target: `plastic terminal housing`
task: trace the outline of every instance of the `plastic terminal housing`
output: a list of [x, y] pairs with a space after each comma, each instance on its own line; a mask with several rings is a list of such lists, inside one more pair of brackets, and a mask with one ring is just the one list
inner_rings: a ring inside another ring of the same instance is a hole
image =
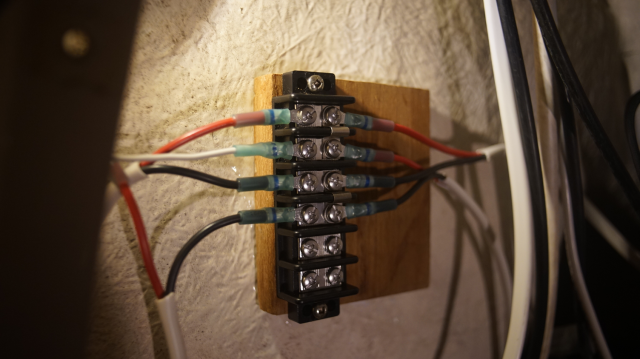
[[254, 156], [260, 156], [272, 159], [283, 158], [289, 160], [293, 157], [293, 143], [289, 141], [287, 142], [269, 142], [244, 145], [235, 145], [232, 147], [236, 148], [236, 153], [233, 155], [237, 157]]
[[253, 191], [260, 191], [258, 190], [271, 191], [283, 190], [292, 191], [294, 188], [294, 179], [293, 175], [269, 175], [267, 176], [252, 177], [240, 178], [237, 180], [238, 184], [238, 192]]
[[381, 162], [394, 162], [394, 153], [390, 151], [382, 150], [375, 150], [367, 148], [363, 148], [347, 144], [345, 147], [344, 156], [345, 158], [352, 159], [364, 162], [370, 162], [374, 161]]
[[345, 113], [345, 118], [344, 122], [347, 127], [354, 127], [359, 128], [365, 130], [369, 130], [387, 132], [391, 132], [394, 130], [395, 124], [394, 122], [389, 120], [376, 118], [369, 116], [350, 113]]
[[235, 128], [248, 126], [269, 125], [280, 125], [289, 124], [291, 120], [290, 110], [282, 109], [270, 109], [253, 112], [233, 115], [236, 122]]
[[395, 210], [397, 207], [397, 202], [394, 198], [389, 200], [363, 203], [364, 204], [348, 204], [345, 206], [346, 218], [353, 218], [372, 215], [381, 212]]
[[359, 175], [346, 175], [346, 188], [368, 188], [373, 187], [386, 188], [390, 188], [395, 187], [395, 178], [388, 176], [381, 176]]
[[238, 214], [241, 218], [240, 224], [249, 224], [272, 223], [295, 222], [295, 208], [291, 207], [267, 207], [257, 210], [251, 210], [239, 211]]

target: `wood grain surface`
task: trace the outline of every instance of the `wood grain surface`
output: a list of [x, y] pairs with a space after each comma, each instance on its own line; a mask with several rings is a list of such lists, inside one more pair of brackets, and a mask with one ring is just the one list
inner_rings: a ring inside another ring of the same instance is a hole
[[[429, 284], [429, 231], [430, 227], [429, 184], [425, 186], [395, 211], [381, 213], [373, 216], [357, 218], [347, 222], [357, 224], [359, 228], [357, 232], [347, 234], [347, 253], [359, 256], [359, 263], [347, 266], [347, 282], [360, 288], [360, 294], [341, 299], [341, 303], [346, 303], [426, 288]], [[388, 119], [410, 127], [429, 136], [429, 91], [372, 83], [337, 80], [336, 87], [339, 95], [347, 95], [356, 97], [356, 103], [345, 107], [346, 111]], [[272, 314], [287, 314], [287, 303], [276, 296], [275, 265], [275, 240], [274, 225], [256, 225], [256, 259], [257, 299], [261, 309]], [[400, 133], [388, 133], [358, 130], [356, 136], [346, 139], [350, 143], [359, 146], [391, 150], [425, 166], [429, 165], [429, 151], [426, 146]], [[271, 108], [271, 97], [282, 94], [282, 78], [280, 74], [269, 74], [255, 79], [254, 110]], [[348, 173], [380, 174], [400, 176], [415, 172], [404, 165], [392, 163], [360, 163], [357, 168], [350, 169]], [[412, 184], [405, 184], [392, 189], [369, 189], [357, 190], [358, 197], [357, 202], [362, 202], [398, 198], [408, 190]], [[272, 160], [255, 157], [256, 176], [273, 174]], [[274, 206], [273, 192], [256, 192], [256, 208]], [[254, 138], [256, 142], [272, 141], [272, 129], [268, 126], [255, 127]]]

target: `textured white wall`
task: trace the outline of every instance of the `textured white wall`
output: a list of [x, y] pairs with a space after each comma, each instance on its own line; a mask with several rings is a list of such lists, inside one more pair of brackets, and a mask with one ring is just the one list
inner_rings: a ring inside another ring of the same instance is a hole
[[[363, 0], [357, 1], [243, 1], [147, 0], [143, 5], [115, 149], [119, 154], [151, 151], [187, 130], [236, 113], [252, 111], [253, 77], [299, 69], [332, 72], [341, 78], [431, 89], [433, 137], [466, 149], [482, 147], [500, 140], [500, 129], [481, 1], [450, 0], [410, 1]], [[431, 284], [429, 289], [342, 306], [340, 317], [304, 325], [289, 322], [285, 316], [272, 316], [260, 311], [255, 302], [254, 238], [251, 226], [231, 226], [208, 237], [185, 261], [177, 287], [180, 321], [191, 358], [485, 358], [496, 354], [488, 303], [480, 258], [486, 251], [472, 222], [468, 228], [463, 211], [438, 190], [433, 190]], [[122, 201], [106, 220], [102, 230], [89, 357], [167, 358], [166, 348], [153, 302], [153, 293], [143, 269], [128, 211]], [[253, 206], [253, 194], [241, 194], [173, 176], [157, 175], [133, 187], [145, 220], [160, 277], [165, 279], [174, 255], [192, 234], [213, 220]], [[510, 208], [504, 163], [496, 166], [485, 164], [447, 172], [466, 185], [489, 214], [499, 239], [509, 237]], [[188, 164], [192, 168], [230, 179], [253, 174], [253, 160], [228, 157]], [[220, 131], [185, 147], [190, 151], [218, 148], [252, 141], [252, 129]], [[520, 5], [518, 16], [525, 24], [525, 37], [531, 24], [528, 9]], [[506, 306], [497, 305], [502, 339]], [[433, 163], [448, 157], [432, 151]]]

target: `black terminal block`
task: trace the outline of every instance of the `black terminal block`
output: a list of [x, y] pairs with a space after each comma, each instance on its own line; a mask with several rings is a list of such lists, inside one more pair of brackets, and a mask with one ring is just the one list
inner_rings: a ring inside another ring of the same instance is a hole
[[[276, 224], [276, 266], [275, 271], [278, 297], [288, 302], [289, 319], [298, 323], [304, 323], [337, 316], [340, 312], [340, 298], [358, 293], [358, 288], [348, 284], [347, 266], [358, 261], [357, 257], [346, 253], [347, 233], [357, 231], [357, 226], [344, 223], [344, 205], [355, 198], [355, 194], [323, 183], [330, 174], [342, 174], [343, 169], [356, 166], [356, 162], [342, 158], [325, 159], [323, 154], [306, 158], [280, 159], [274, 161], [274, 174], [281, 175], [307, 176], [304, 185], [298, 184], [295, 191], [278, 191], [275, 195], [275, 207], [296, 207], [296, 222]], [[316, 141], [322, 145], [322, 141], [335, 140], [343, 144], [345, 137], [354, 135], [355, 131], [344, 126], [343, 106], [356, 102], [354, 97], [336, 95], [335, 74], [305, 71], [293, 71], [283, 74], [283, 95], [272, 99], [273, 108], [288, 109], [292, 112], [292, 122], [287, 125], [275, 125], [273, 133], [273, 141], [291, 141], [296, 144], [303, 140]], [[331, 222], [323, 216], [333, 216]], [[324, 149], [317, 146], [318, 152]]]

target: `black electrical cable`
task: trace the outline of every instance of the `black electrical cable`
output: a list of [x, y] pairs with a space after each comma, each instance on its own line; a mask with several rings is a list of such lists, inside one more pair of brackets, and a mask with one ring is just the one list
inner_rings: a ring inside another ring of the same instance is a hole
[[630, 97], [626, 105], [624, 116], [625, 127], [627, 140], [633, 163], [638, 177], [640, 178], [640, 152], [636, 135], [635, 120], [636, 111], [640, 105], [640, 90]]
[[640, 191], [621, 160], [604, 130], [584, 91], [567, 53], [546, 0], [531, 0], [532, 5], [548, 54], [573, 100], [583, 121], [600, 151], [609, 165], [614, 175], [637, 214], [640, 218]]
[[182, 264], [189, 253], [200, 241], [213, 232], [219, 229], [232, 224], [239, 223], [241, 219], [240, 215], [235, 214], [218, 220], [211, 223], [204, 227], [187, 241], [176, 256], [173, 262], [169, 273], [165, 290], [165, 296], [175, 291], [175, 287], [179, 272]]
[[438, 171], [446, 168], [464, 164], [474, 163], [486, 159], [486, 155], [480, 155], [475, 157], [461, 158], [456, 159], [440, 163], [416, 173], [411, 175], [396, 178], [395, 185], [416, 181], [431, 176]]
[[220, 187], [232, 189], [238, 189], [238, 182], [234, 180], [229, 180], [221, 178], [197, 171], [177, 166], [161, 165], [150, 165], [141, 167], [141, 170], [146, 174], [171, 174], [183, 176], [205, 182]]
[[409, 199], [421, 188], [423, 184], [430, 180], [434, 178], [442, 179], [446, 178], [442, 175], [434, 172], [428, 176], [424, 177], [421, 179], [415, 184], [403, 195], [399, 198], [397, 200], [397, 205], [401, 205]]
[[527, 333], [522, 351], [522, 357], [540, 359], [546, 326], [549, 284], [548, 233], [547, 229], [546, 206], [542, 170], [535, 123], [524, 62], [515, 18], [511, 0], [497, 0], [497, 4], [507, 50], [512, 77], [518, 114], [518, 119], [531, 198], [534, 241], [535, 275], [533, 294], [530, 310], [530, 316]]

